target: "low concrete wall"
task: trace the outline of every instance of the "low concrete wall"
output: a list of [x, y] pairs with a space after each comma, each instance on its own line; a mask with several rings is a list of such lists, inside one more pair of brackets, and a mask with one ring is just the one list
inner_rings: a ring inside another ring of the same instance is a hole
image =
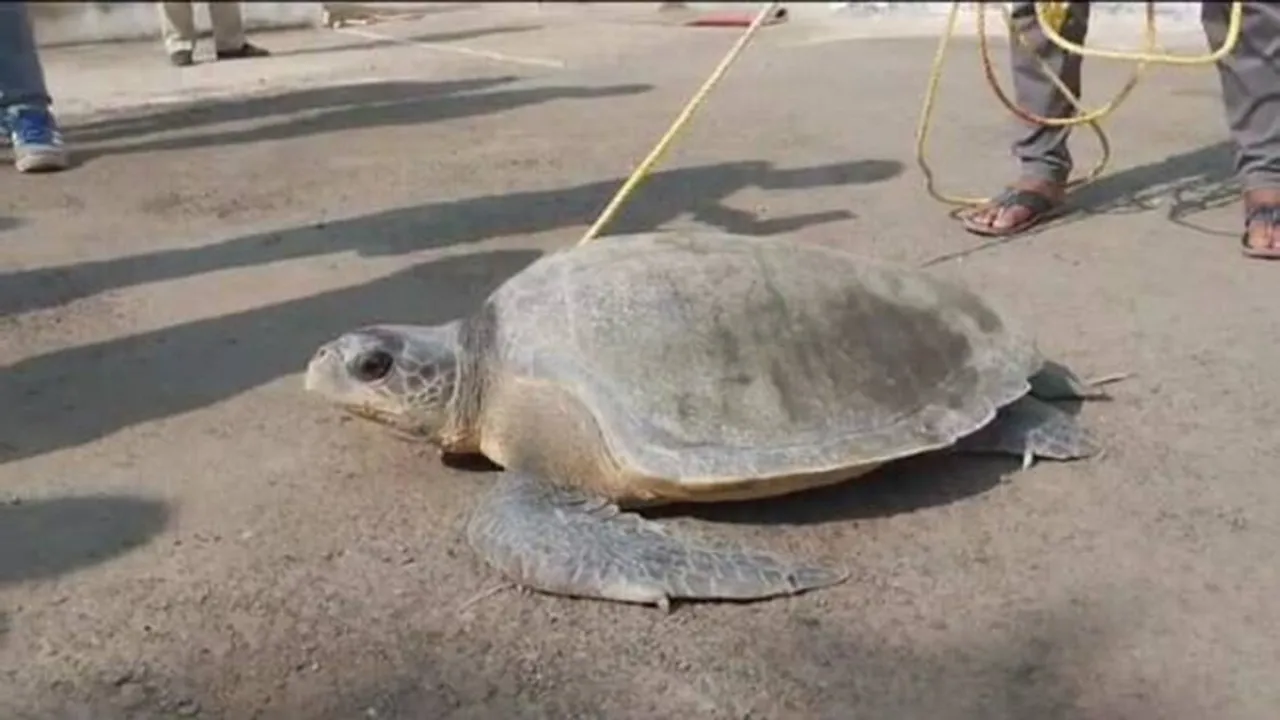
[[[941, 18], [951, 9], [952, 2], [922, 2], [909, 0], [905, 1], [855, 2], [801, 2], [783, 3], [791, 16], [798, 18], [813, 19], [830, 18], [839, 21], [862, 19], [893, 19], [897, 20]], [[1155, 4], [1156, 14], [1162, 27], [1182, 29], [1192, 25], [1198, 25], [1201, 2], [1164, 1]], [[1092, 2], [1093, 17], [1099, 18], [1101, 24], [1112, 18], [1137, 26], [1138, 20], [1146, 11], [1146, 3], [1130, 1], [1126, 2]], [[748, 12], [760, 7], [764, 3], [720, 2], [684, 2], [685, 6], [692, 9], [722, 9], [730, 7]], [[972, 17], [972, 4], [965, 2], [962, 9], [966, 17]], [[992, 20], [996, 21], [996, 12], [991, 8]]]
[[[158, 36], [158, 25], [154, 3], [132, 2], [28, 2], [40, 44], [51, 45], [153, 38]], [[300, 27], [319, 24], [323, 6], [343, 14], [364, 15], [412, 13], [414, 6], [457, 5], [453, 3], [244, 2], [241, 8], [249, 29]], [[825, 18], [846, 22], [857, 19], [880, 20], [941, 17], [952, 6], [949, 2], [808, 2], [783, 4], [794, 17]], [[1162, 29], [1184, 28], [1198, 25], [1199, 2], [1163, 2], [1156, 5]], [[1123, 25], [1137, 28], [1146, 3], [1128, 2], [1095, 2], [1094, 15], [1102, 21], [1097, 24], [1106, 27], [1108, 15], [1120, 20]], [[740, 9], [759, 7], [757, 3], [689, 2], [683, 4], [695, 10], [735, 6]], [[208, 30], [208, 20], [204, 2], [197, 2], [197, 27]]]
[[[27, 2], [39, 44], [43, 46], [157, 38], [160, 33], [155, 2]], [[242, 11], [247, 29], [301, 27], [319, 24], [323, 2], [251, 2], [242, 4]], [[196, 26], [203, 31], [209, 30], [206, 2], [196, 2]]]

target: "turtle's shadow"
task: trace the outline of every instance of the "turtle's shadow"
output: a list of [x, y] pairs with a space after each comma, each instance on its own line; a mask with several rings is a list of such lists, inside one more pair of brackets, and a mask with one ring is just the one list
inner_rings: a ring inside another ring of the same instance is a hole
[[689, 517], [713, 522], [760, 525], [809, 525], [833, 522], [888, 517], [925, 508], [941, 506], [984, 493], [1019, 471], [1020, 461], [1014, 458], [936, 452], [896, 461], [863, 477], [786, 496], [729, 503], [701, 504], [673, 504], [644, 511], [646, 515], [655, 519]]
[[[926, 508], [942, 506], [984, 493], [1019, 474], [1023, 460], [1009, 455], [941, 450], [896, 460], [862, 477], [785, 496], [729, 503], [686, 503], [661, 506], [644, 512], [653, 519], [688, 517], [714, 522], [766, 525], [772, 524], [797, 525], [889, 517]], [[1109, 401], [1110, 396], [1102, 395], [1096, 397], [1053, 401], [1054, 406], [1072, 416], [1078, 415], [1085, 403]], [[1045, 369], [1062, 372], [1066, 366], [1047, 360]], [[1036, 465], [1055, 461], [1038, 459]]]
[[[1021, 461], [1011, 457], [935, 452], [896, 461], [863, 477], [786, 496], [747, 501], [715, 503], [680, 503], [646, 508], [641, 513], [653, 519], [693, 518], [712, 522], [759, 525], [779, 524], [802, 525], [886, 517], [930, 507], [941, 506], [986, 492], [1017, 472]], [[501, 472], [502, 468], [481, 455], [446, 455], [440, 458], [444, 465], [457, 471], [482, 473]]]
[[[680, 503], [646, 508], [642, 513], [652, 518], [692, 517], [710, 521], [752, 524], [814, 524], [833, 521], [890, 516], [927, 507], [942, 505], [981, 493], [999, 484], [1006, 475], [1016, 471], [1020, 463], [1016, 459], [997, 456], [963, 455], [939, 452], [899, 460], [860, 479], [783, 496], [750, 501], [715, 503]], [[503, 468], [481, 455], [443, 454], [441, 463], [453, 470], [480, 473], [501, 472]]]
[[[654, 519], [686, 517], [715, 522], [762, 525], [776, 524], [797, 525], [889, 517], [926, 508], [942, 506], [984, 493], [1020, 473], [1021, 459], [999, 454], [983, 454], [943, 450], [897, 460], [863, 477], [790, 495], [757, 500], [719, 503], [679, 503], [646, 508], [642, 514]], [[481, 455], [443, 454], [441, 463], [454, 470], [480, 473], [501, 472], [503, 468]], [[1052, 403], [1072, 416], [1078, 415], [1086, 400], [1068, 400]], [[1110, 400], [1106, 396], [1089, 399], [1090, 403]], [[1054, 461], [1038, 459], [1037, 464]]]
[[481, 473], [500, 472], [504, 469], [481, 454], [466, 454], [444, 453], [440, 457], [440, 461], [444, 466], [456, 471]]

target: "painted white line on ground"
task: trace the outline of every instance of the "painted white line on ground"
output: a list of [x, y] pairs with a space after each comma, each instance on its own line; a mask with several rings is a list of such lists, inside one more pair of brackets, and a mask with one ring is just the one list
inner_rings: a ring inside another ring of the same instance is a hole
[[383, 41], [410, 45], [432, 51], [457, 54], [483, 58], [508, 63], [555, 68], [566, 68], [566, 62], [554, 59], [520, 56], [470, 48], [451, 44], [440, 44], [418, 41], [351, 28], [336, 28], [337, 32]]

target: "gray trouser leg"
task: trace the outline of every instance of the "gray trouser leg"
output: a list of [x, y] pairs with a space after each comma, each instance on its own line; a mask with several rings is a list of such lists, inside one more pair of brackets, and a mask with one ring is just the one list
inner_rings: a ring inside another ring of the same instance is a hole
[[[1036, 59], [1037, 54], [1078, 98], [1081, 87], [1081, 57], [1061, 50], [1040, 32], [1033, 1], [1012, 2], [1013, 28], [1025, 38], [1027, 47], [1010, 37], [1014, 96], [1015, 102], [1025, 111], [1048, 118], [1066, 118], [1076, 114], [1075, 109], [1047, 77]], [[1019, 161], [1023, 178], [1066, 182], [1072, 169], [1072, 159], [1067, 146], [1070, 129], [1065, 127], [1048, 127], [1019, 120], [1018, 125], [1021, 135], [1012, 147], [1013, 154]], [[1084, 43], [1088, 31], [1089, 7], [1088, 2], [1070, 2], [1067, 20], [1059, 31], [1063, 37], [1077, 44]]]
[[156, 4], [160, 22], [162, 40], [164, 44], [166, 53], [172, 54], [179, 51], [193, 52], [198, 36], [194, 20], [193, 2], [160, 2]]
[[20, 104], [50, 104], [51, 100], [47, 90], [42, 66], [38, 54], [25, 3], [21, 2], [0, 2], [0, 106]]
[[[162, 39], [167, 53], [182, 51], [190, 52], [194, 50], [198, 34], [194, 20], [194, 2], [161, 2], [157, 4], [160, 19]], [[241, 49], [246, 43], [240, 2], [220, 0], [206, 3], [212, 28], [216, 51], [232, 51]]]
[[[1218, 63], [1218, 68], [1227, 123], [1236, 147], [1236, 173], [1246, 189], [1280, 188], [1280, 5], [1273, 2], [1245, 2], [1243, 8], [1241, 35], [1233, 51]], [[1225, 2], [1202, 2], [1202, 19], [1205, 35], [1212, 48], [1220, 47], [1226, 36], [1230, 4]]]

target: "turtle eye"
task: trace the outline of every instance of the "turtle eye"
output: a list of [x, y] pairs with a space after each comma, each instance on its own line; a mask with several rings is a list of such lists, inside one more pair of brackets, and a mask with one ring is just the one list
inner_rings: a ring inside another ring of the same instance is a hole
[[357, 357], [353, 365], [352, 371], [356, 378], [364, 382], [373, 382], [382, 379], [388, 375], [394, 365], [394, 359], [390, 353], [382, 350], [374, 350]]

